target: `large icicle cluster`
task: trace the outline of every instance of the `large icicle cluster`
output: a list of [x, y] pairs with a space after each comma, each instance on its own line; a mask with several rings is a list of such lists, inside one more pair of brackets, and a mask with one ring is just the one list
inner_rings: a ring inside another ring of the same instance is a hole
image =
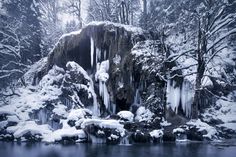
[[95, 80], [98, 81], [99, 81], [99, 92], [100, 96], [102, 96], [104, 104], [108, 110], [108, 108], [110, 103], [110, 99], [108, 91], [106, 84], [106, 83], [109, 78], [108, 69], [109, 71], [109, 60], [106, 60], [100, 63], [97, 63], [97, 71], [95, 75]]
[[193, 101], [194, 91], [192, 84], [187, 80], [185, 80], [182, 82], [182, 86], [177, 85], [177, 83], [173, 80], [168, 80], [167, 85], [167, 103], [171, 108], [174, 112], [178, 113], [178, 108], [180, 104], [183, 110], [187, 117], [191, 115], [191, 106]]

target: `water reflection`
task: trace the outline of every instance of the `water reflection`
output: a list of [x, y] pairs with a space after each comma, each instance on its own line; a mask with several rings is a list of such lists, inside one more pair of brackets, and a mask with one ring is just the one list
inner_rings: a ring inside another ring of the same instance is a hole
[[11, 143], [6, 143], [0, 142], [0, 157], [174, 157], [172, 156], [179, 157], [224, 157], [235, 157], [236, 151], [236, 147], [232, 145], [222, 146], [210, 144], [196, 143], [168, 143], [153, 145], [144, 145], [138, 144], [129, 146], [119, 145], [114, 145], [92, 144], [81, 144], [65, 146], [61, 145], [30, 144], [22, 143], [23, 144]]

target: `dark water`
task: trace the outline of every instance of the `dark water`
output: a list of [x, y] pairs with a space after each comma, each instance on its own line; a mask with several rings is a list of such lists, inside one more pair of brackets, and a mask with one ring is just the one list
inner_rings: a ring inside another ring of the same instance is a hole
[[0, 142], [0, 157], [236, 157], [236, 146], [231, 144], [232, 145], [224, 144], [214, 144], [192, 143], [177, 143], [179, 144], [171, 143], [167, 143], [152, 145], [132, 145], [128, 146], [122, 145], [113, 145], [91, 144], [80, 144], [67, 146], [59, 145], [55, 145], [35, 144], [31, 145], [27, 144], [7, 143]]

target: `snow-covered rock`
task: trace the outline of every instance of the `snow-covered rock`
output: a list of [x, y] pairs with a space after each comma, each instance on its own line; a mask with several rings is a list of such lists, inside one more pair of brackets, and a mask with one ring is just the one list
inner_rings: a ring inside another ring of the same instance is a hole
[[123, 120], [129, 121], [132, 122], [134, 118], [134, 114], [132, 112], [128, 111], [121, 111], [116, 114]]
[[144, 108], [146, 107], [141, 106], [141, 108], [140, 106], [136, 112], [135, 120], [139, 122], [149, 122], [153, 119], [154, 113], [153, 113], [148, 109]]
[[204, 132], [203, 135], [203, 137], [209, 139], [213, 139], [217, 138], [217, 134], [218, 134], [217, 130], [213, 127], [206, 123], [201, 121], [200, 119], [196, 120], [190, 120], [189, 122], [185, 123], [191, 127], [189, 128], [194, 127], [195, 127], [199, 130], [196, 131], [203, 132]]
[[155, 138], [159, 138], [163, 136], [164, 134], [162, 130], [154, 130], [150, 132], [151, 137]]

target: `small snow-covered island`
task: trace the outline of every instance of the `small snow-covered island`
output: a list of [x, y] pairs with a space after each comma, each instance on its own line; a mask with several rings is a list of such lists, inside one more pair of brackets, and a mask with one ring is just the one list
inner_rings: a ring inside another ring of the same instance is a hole
[[[204, 143], [219, 142], [236, 139], [236, 24], [235, 1], [216, 1], [204, 0], [200, 3], [187, 0], [169, 2], [150, 0], [137, 1], [142, 7], [136, 11], [141, 13], [136, 16], [133, 2], [122, 0], [119, 5], [120, 11], [116, 20], [111, 20], [113, 16], [103, 20], [98, 19], [100, 11], [95, 14], [91, 10], [87, 10], [88, 17], [92, 15], [101, 22], [80, 23], [78, 29], [69, 30], [65, 33], [56, 35], [56, 29], [51, 36], [44, 37], [41, 42], [37, 39], [40, 35], [37, 30], [32, 36], [23, 36], [41, 24], [49, 31], [52, 25], [59, 28], [58, 24], [41, 19], [41, 22], [33, 21], [31, 26], [17, 21], [10, 20], [9, 2], [0, 2], [0, 7], [5, 8], [0, 15], [0, 129], [0, 141], [22, 143], [70, 144], [85, 143], [104, 144], [111, 145], [156, 144], [168, 142], [185, 143], [195, 141]], [[39, 53], [29, 48], [33, 45], [38, 43]], [[35, 0], [31, 7], [36, 8], [41, 6]], [[36, 16], [37, 9], [32, 11], [32, 17], [25, 16], [29, 19]], [[184, 5], [196, 10], [181, 10]], [[139, 15], [139, 24], [135, 23], [135, 17]], [[121, 9], [129, 6], [129, 11]], [[48, 8], [44, 8], [45, 13]], [[104, 14], [104, 18], [109, 15]], [[22, 30], [22, 34], [17, 33]]]

